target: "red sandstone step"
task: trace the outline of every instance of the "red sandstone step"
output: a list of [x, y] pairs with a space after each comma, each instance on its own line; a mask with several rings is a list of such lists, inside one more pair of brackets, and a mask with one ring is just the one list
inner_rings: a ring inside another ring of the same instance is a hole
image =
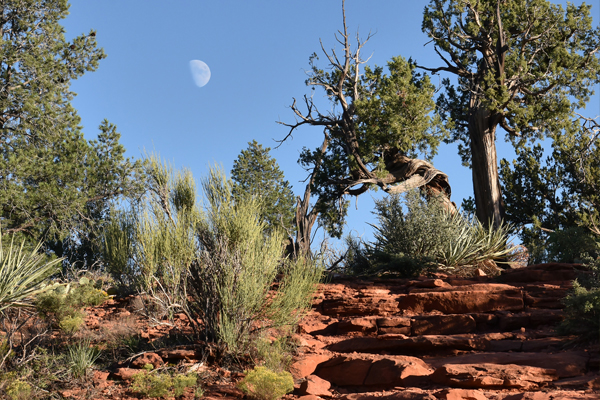
[[391, 334], [372, 337], [351, 337], [343, 338], [325, 347], [330, 351], [341, 353], [350, 353], [354, 352], [375, 354], [379, 353], [403, 355], [427, 355], [444, 354], [454, 351], [485, 351], [502, 352], [541, 351], [549, 349], [557, 350], [571, 339], [571, 337], [537, 338], [518, 332], [444, 335], [423, 335], [410, 337], [400, 334]]

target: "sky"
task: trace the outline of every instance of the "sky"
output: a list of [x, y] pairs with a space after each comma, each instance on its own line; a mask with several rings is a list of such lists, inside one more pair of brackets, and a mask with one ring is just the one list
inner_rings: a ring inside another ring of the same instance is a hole
[[[333, 36], [342, 26], [341, 0], [255, 0], [182, 0], [166, 2], [162, 0], [120, 0], [72, 1], [69, 17], [62, 21], [68, 39], [95, 29], [98, 44], [107, 54], [98, 69], [74, 81], [71, 88], [77, 95], [72, 103], [80, 115], [86, 138], [94, 139], [101, 121], [106, 118], [117, 127], [129, 157], [140, 158], [146, 152], [156, 152], [176, 168], [188, 167], [198, 181], [215, 162], [229, 172], [239, 154], [253, 140], [272, 148], [271, 152], [297, 195], [303, 194], [307, 173], [296, 161], [303, 147], [317, 148], [322, 140], [322, 129], [308, 127], [298, 130], [289, 141], [274, 149], [289, 130], [276, 122], [294, 122], [291, 101], [311, 92], [304, 84], [310, 55], [315, 52], [321, 56], [320, 38], [327, 50], [340, 47]], [[363, 50], [363, 55], [370, 56], [369, 65], [384, 65], [394, 56], [411, 57], [423, 66], [434, 67], [442, 65], [426, 35], [421, 32], [422, 14], [427, 1], [385, 0], [374, 1], [346, 0], [346, 13], [348, 30], [364, 39], [370, 34], [374, 34]], [[471, 171], [461, 165], [455, 145], [442, 145], [433, 161], [435, 167], [448, 175], [452, 189], [452, 200], [458, 204], [472, 194]], [[367, 223], [374, 223], [373, 198], [380, 198], [382, 193], [364, 194], [351, 202], [346, 231], [370, 239], [372, 230]], [[202, 88], [196, 85], [190, 71], [190, 60], [201, 60], [209, 66], [211, 73], [210, 81]], [[499, 134], [497, 156], [513, 160], [514, 152]], [[593, 118], [600, 113], [600, 101], [597, 93], [582, 113]], [[594, 25], [598, 25], [600, 18], [599, 0], [592, 0]], [[439, 84], [442, 76], [431, 77], [434, 84]], [[315, 97], [319, 102], [323, 93], [316, 91]], [[320, 65], [326, 66], [322, 56]]]

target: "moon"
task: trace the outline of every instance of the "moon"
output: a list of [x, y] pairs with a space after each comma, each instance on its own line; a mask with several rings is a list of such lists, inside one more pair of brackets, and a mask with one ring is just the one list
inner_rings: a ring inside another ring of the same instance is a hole
[[211, 77], [211, 72], [207, 64], [202, 61], [198, 60], [190, 60], [190, 68], [193, 80], [198, 87], [202, 87], [206, 85], [209, 81]]

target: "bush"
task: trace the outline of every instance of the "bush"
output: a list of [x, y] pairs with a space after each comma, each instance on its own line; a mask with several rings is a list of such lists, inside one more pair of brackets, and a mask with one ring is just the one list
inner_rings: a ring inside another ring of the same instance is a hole
[[20, 380], [16, 380], [9, 384], [5, 391], [7, 395], [9, 400], [27, 400], [31, 399], [32, 392], [32, 388], [30, 384], [24, 381]]
[[134, 375], [131, 390], [136, 393], [149, 397], [178, 397], [183, 395], [186, 388], [193, 387], [197, 384], [197, 376], [194, 374], [186, 374], [188, 375], [179, 374], [172, 376], [167, 373], [151, 373], [144, 371]]
[[294, 391], [294, 384], [292, 375], [288, 372], [283, 372], [277, 373], [272, 371], [265, 367], [256, 367], [252, 370], [247, 372], [245, 377], [239, 384], [240, 389], [246, 394], [253, 398], [260, 400], [276, 400], [288, 393]]
[[565, 318], [559, 327], [559, 332], [566, 334], [574, 334], [579, 336], [582, 341], [594, 341], [600, 339], [600, 258], [592, 259], [594, 258], [584, 256], [584, 261], [585, 265], [589, 270], [589, 274], [583, 275], [573, 282], [573, 291], [564, 299], [565, 307]]
[[5, 250], [0, 238], [0, 312], [8, 308], [12, 307], [25, 305], [24, 301], [29, 297], [33, 296], [38, 293], [43, 289], [43, 282], [57, 270], [58, 265], [63, 259], [56, 259], [48, 262], [46, 255], [40, 253], [41, 243], [30, 251], [23, 252], [25, 241], [22, 242], [20, 247], [14, 247], [14, 237], [13, 235], [8, 251]]
[[594, 234], [584, 227], [573, 226], [550, 233], [546, 247], [548, 261], [565, 262], [570, 263], [581, 261], [580, 256], [585, 253], [594, 258], [600, 256], [600, 237]]
[[453, 267], [475, 265], [486, 260], [500, 260], [510, 255], [513, 249], [506, 246], [509, 228], [504, 225], [497, 231], [483, 226], [476, 218], [466, 216], [459, 212], [451, 213], [446, 210], [441, 202], [434, 198], [426, 200], [415, 190], [402, 195], [390, 195], [384, 199], [376, 202], [375, 208], [379, 223], [375, 227], [375, 241], [371, 243], [360, 243], [353, 239], [349, 239], [349, 259], [346, 264], [351, 274], [369, 274], [391, 272], [402, 277], [416, 276], [426, 271], [435, 270], [438, 266]]
[[75, 378], [81, 378], [86, 376], [88, 371], [94, 364], [100, 355], [100, 351], [96, 348], [91, 346], [90, 340], [84, 340], [84, 341], [68, 347], [67, 361], [70, 368], [71, 372]]
[[36, 308], [39, 314], [52, 322], [54, 326], [61, 328], [65, 333], [75, 333], [83, 323], [85, 315], [82, 309], [84, 307], [97, 306], [103, 303], [108, 297], [105, 292], [94, 287], [92, 282], [82, 280], [82, 284], [55, 284], [47, 288], [43, 293], [39, 294], [35, 302]]
[[[194, 301], [190, 305], [193, 320], [202, 319], [207, 339], [225, 345], [228, 351], [234, 353], [240, 352], [248, 346], [253, 330], [296, 324], [310, 306], [313, 293], [322, 274], [322, 268], [317, 267], [314, 261], [300, 257], [296, 259], [284, 259], [284, 236], [281, 231], [272, 229], [267, 235], [266, 226], [260, 219], [260, 205], [254, 198], [236, 204], [231, 191], [232, 184], [221, 171], [211, 170], [208, 178], [203, 181], [204, 194], [208, 201], [206, 217], [198, 227], [198, 258], [190, 265], [190, 293]], [[279, 271], [281, 277], [277, 285], [273, 285]]]

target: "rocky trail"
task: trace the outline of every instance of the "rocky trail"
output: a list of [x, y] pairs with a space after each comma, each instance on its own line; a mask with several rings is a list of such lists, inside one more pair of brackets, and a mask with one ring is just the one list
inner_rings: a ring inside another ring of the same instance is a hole
[[600, 355], [598, 346], [579, 347], [573, 344], [573, 338], [557, 336], [553, 328], [563, 319], [562, 302], [578, 273], [579, 266], [570, 264], [545, 264], [506, 271], [497, 278], [481, 277], [466, 279], [440, 275], [436, 279], [424, 278], [409, 280], [339, 280], [322, 286], [310, 315], [300, 324], [301, 352], [292, 366], [292, 372], [300, 384], [295, 393], [302, 399], [337, 398], [352, 400], [381, 399], [509, 400], [600, 399]]
[[[581, 272], [581, 266], [570, 264], [544, 264], [505, 271], [497, 278], [485, 276], [467, 279], [439, 274], [434, 278], [379, 280], [364, 281], [339, 277], [319, 286], [311, 313], [301, 321], [295, 339], [301, 344], [290, 368], [296, 382], [294, 392], [284, 399], [399, 400], [600, 400], [600, 344], [577, 345], [571, 337], [559, 336], [554, 329], [563, 317], [563, 299], [568, 293], [572, 282]], [[130, 390], [131, 377], [148, 363], [159, 369], [166, 365], [178, 365], [186, 370], [196, 371], [202, 379], [205, 399], [240, 399], [245, 397], [235, 384], [244, 376], [241, 372], [211, 365], [201, 344], [180, 346], [176, 342], [161, 348], [160, 344], [172, 328], [164, 325], [151, 325], [135, 311], [135, 297], [112, 300], [99, 307], [88, 309], [87, 336], [96, 334], [105, 341], [108, 334], [115, 335], [126, 325], [151, 343], [157, 343], [156, 349], [122, 361], [104, 370], [96, 370], [91, 385], [61, 391], [62, 398], [79, 399], [141, 399]], [[189, 329], [182, 313], [174, 318], [180, 332]], [[194, 394], [189, 392], [178, 399], [194, 399]]]

